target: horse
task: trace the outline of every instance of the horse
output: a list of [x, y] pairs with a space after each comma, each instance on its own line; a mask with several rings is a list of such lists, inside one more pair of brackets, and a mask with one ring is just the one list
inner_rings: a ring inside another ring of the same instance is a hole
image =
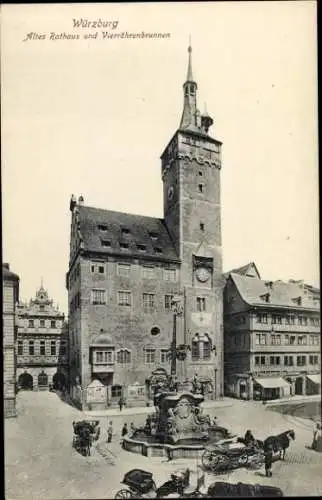
[[279, 452], [280, 454], [279, 459], [285, 460], [285, 452], [287, 448], [288, 448], [290, 444], [290, 439], [295, 440], [295, 431], [292, 429], [279, 434], [274, 436], [269, 436], [264, 442], [264, 451], [268, 451], [267, 450], [271, 444], [274, 453]]

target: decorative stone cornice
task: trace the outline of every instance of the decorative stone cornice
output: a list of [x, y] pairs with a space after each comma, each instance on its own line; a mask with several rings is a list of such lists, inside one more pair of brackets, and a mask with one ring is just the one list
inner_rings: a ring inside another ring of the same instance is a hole
[[198, 164], [202, 165], [207, 164], [216, 168], [221, 169], [221, 165], [218, 161], [210, 160], [199, 155], [183, 153], [178, 153], [178, 159], [187, 159], [190, 161], [196, 161]]

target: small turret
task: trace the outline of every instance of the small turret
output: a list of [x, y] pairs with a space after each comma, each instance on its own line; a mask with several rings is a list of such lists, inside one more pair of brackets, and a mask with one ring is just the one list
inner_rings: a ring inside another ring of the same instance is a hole
[[205, 133], [208, 133], [209, 128], [213, 125], [213, 120], [209, 115], [206, 108], [206, 103], [205, 106], [205, 110], [202, 116], [201, 117], [201, 126]]
[[76, 198], [72, 193], [70, 201], [70, 211], [73, 212], [73, 210], [76, 205]]

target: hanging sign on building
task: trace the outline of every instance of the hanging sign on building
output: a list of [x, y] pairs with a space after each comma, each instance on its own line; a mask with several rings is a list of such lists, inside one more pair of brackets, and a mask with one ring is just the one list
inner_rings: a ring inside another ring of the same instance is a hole
[[104, 387], [104, 384], [98, 380], [94, 380], [87, 386], [86, 391], [86, 399], [87, 403], [97, 403], [106, 402], [107, 398], [107, 389], [105, 385]]

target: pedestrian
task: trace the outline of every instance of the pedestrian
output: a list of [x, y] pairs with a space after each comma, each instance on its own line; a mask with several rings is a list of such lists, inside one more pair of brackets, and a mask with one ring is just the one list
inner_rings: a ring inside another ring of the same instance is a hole
[[135, 432], [136, 430], [136, 428], [133, 422], [131, 422], [130, 426], [130, 430], [132, 436]]
[[124, 439], [127, 434], [128, 434], [128, 430], [127, 423], [124, 423], [121, 433], [121, 441], [120, 443], [122, 448], [124, 448]]
[[267, 449], [265, 451], [265, 456], [264, 460], [265, 466], [265, 475], [268, 477], [272, 477], [272, 472], [273, 454], [272, 445], [268, 445]]
[[112, 442], [113, 430], [113, 425], [111, 420], [108, 425], [107, 432], [107, 443], [111, 443]]
[[124, 405], [124, 401], [122, 397], [122, 395], [119, 400], [119, 404], [120, 412], [122, 411]]
[[321, 426], [318, 422], [315, 427], [313, 432], [313, 436], [312, 449], [315, 450], [317, 449], [317, 446], [319, 438], [321, 438]]
[[121, 434], [122, 436], [123, 439], [128, 433], [128, 430], [127, 423], [124, 423]]

